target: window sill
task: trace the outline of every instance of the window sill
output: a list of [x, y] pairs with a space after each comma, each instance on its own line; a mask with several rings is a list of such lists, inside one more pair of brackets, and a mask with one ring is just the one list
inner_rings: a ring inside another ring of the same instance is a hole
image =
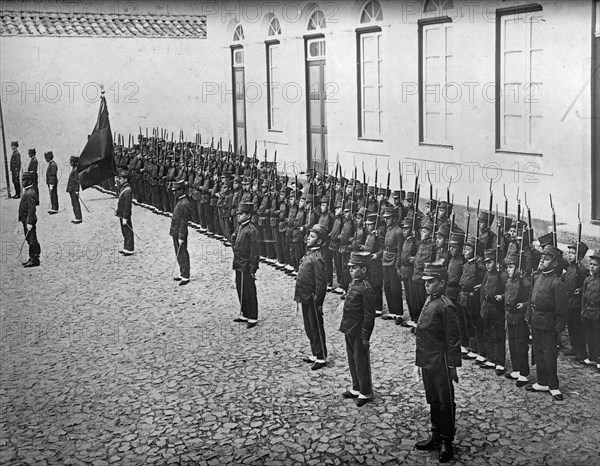
[[377, 139], [365, 137], [358, 137], [359, 142], [360, 141], [375, 142], [383, 142], [383, 139]]
[[495, 152], [498, 153], [502, 153], [518, 155], [527, 156], [542, 157], [543, 155], [542, 153], [528, 152], [521, 151], [517, 151], [502, 149], [496, 149]]
[[419, 142], [419, 146], [432, 147], [447, 148], [453, 150], [453, 145], [441, 144], [430, 143], [424, 142]]
[[283, 133], [283, 130], [272, 129], [268, 129], [268, 132], [273, 133]]

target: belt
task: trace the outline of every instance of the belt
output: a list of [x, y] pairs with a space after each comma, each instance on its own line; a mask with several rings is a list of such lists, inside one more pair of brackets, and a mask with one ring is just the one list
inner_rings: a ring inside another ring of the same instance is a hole
[[495, 303], [496, 301], [494, 296], [485, 295], [484, 298], [484, 302], [491, 303]]
[[385, 246], [384, 251], [389, 252], [397, 252], [398, 248], [396, 247], [392, 248], [388, 247], [386, 247]]

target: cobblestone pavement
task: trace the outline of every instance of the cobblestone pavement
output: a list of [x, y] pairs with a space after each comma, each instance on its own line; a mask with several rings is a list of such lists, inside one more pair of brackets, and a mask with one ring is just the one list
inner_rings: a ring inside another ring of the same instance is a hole
[[[413, 442], [428, 433], [428, 409], [421, 384], [413, 381], [414, 342], [409, 330], [378, 319], [371, 344], [375, 402], [359, 408], [339, 396], [349, 382], [343, 337], [337, 330], [341, 316], [339, 296], [328, 294], [324, 308], [330, 359], [326, 369], [312, 372], [300, 359], [308, 353], [308, 341], [292, 299], [295, 280], [262, 263], [258, 273], [259, 326], [251, 330], [232, 322], [239, 309], [232, 278], [230, 249], [192, 230], [190, 244], [192, 283], [180, 288], [170, 278], [175, 274], [173, 245], [168, 235], [169, 219], [135, 205], [132, 217], [140, 253], [126, 259], [117, 253], [122, 237], [111, 207], [116, 207], [116, 199], [92, 189], [81, 194], [91, 213], [84, 212], [84, 224], [72, 226], [70, 208], [54, 217], [46, 214], [43, 188], [38, 233], [43, 250], [41, 268], [21, 268], [17, 254], [24, 235], [14, 233], [18, 200], [1, 200], [1, 231], [2, 251], [0, 464], [268, 464], [437, 464], [436, 454], [416, 451]], [[559, 371], [565, 402], [556, 404], [549, 395], [525, 392], [503, 377], [473, 367], [469, 361], [458, 373], [456, 464], [599, 464], [600, 400], [600, 375], [560, 356]], [[66, 195], [61, 193], [61, 205], [67, 205]]]

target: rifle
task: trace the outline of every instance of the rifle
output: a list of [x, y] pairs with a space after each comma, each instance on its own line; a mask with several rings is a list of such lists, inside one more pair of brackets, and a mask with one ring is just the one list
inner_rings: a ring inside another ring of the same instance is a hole
[[499, 262], [500, 250], [500, 220], [498, 214], [498, 205], [496, 202], [496, 225], [497, 223], [496, 231], [497, 236], [496, 257], [496, 266], [498, 270], [500, 270], [500, 266]]
[[575, 260], [576, 266], [579, 262], [579, 248], [581, 240], [582, 232], [582, 224], [580, 216], [580, 203], [578, 203], [578, 232], [577, 236], [576, 253], [576, 258]]
[[336, 188], [338, 179], [338, 169], [340, 168], [339, 163], [339, 154], [337, 154], [336, 157], [336, 166], [335, 171], [334, 182], [332, 186], [330, 188], [330, 209], [332, 212], [336, 209], [335, 208]]
[[378, 188], [377, 179], [378, 181], [378, 171], [377, 158], [375, 158], [375, 176], [374, 181], [375, 193], [375, 197], [378, 202], [378, 195], [380, 190], [376, 189]]
[[452, 235], [455, 223], [455, 214], [454, 211], [451, 215], [450, 230], [449, 240], [447, 246], [447, 250], [449, 253], [450, 249], [450, 240], [452, 237]]
[[433, 229], [431, 235], [431, 240], [432, 238], [431, 245], [431, 257], [434, 261], [436, 242], [434, 237], [436, 230], [438, 213], [439, 205], [437, 198], [436, 199], [436, 205], [434, 218], [433, 223]]
[[387, 177], [386, 196], [386, 200], [389, 199], [391, 193], [390, 192], [390, 173], [389, 164], [389, 160], [388, 158], [387, 166], [387, 170], [388, 172]]
[[492, 179], [490, 179], [490, 191], [489, 210], [488, 223], [487, 227], [490, 228], [491, 224], [491, 216], [493, 209], [493, 196], [492, 183]]
[[553, 246], [557, 248], [557, 234], [556, 221], [556, 217], [554, 208], [552, 200], [552, 196], [551, 193], [549, 193], [551, 209], [552, 209], [552, 213], [553, 233]]
[[[479, 245], [479, 235], [480, 229], [477, 223], [476, 230], [475, 241], [475, 245], [474, 256], [478, 255], [477, 254], [477, 248]], [[478, 202], [476, 214], [477, 222], [479, 218], [480, 206], [480, 200], [479, 198]], [[491, 211], [490, 214], [491, 216]]]
[[398, 163], [399, 169], [399, 177], [400, 189], [402, 192], [403, 188], [403, 178], [401, 165], [401, 161], [399, 159]]
[[525, 194], [525, 205], [527, 209], [528, 215], [528, 234], [529, 244], [531, 245], [533, 241], [533, 226], [531, 220], [531, 215], [529, 205], [528, 207], [526, 192]]
[[468, 240], [468, 236], [470, 224], [470, 220], [469, 201], [469, 196], [467, 196], [466, 208], [467, 216], [467, 220], [465, 234], [465, 244], [466, 244]]
[[420, 188], [418, 185], [418, 174], [417, 176], [417, 180], [415, 184], [416, 188], [415, 195], [416, 199], [415, 200], [414, 212], [413, 216], [412, 227], [413, 234], [416, 238], [417, 237], [415, 229], [416, 220], [418, 211], [418, 207], [420, 194]]

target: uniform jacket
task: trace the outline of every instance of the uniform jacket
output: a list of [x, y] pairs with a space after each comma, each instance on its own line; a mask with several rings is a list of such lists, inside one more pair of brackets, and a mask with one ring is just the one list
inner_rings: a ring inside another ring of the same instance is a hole
[[463, 269], [463, 265], [465, 261], [463, 254], [459, 254], [455, 257], [450, 257], [448, 261], [448, 266], [447, 270], [448, 274], [448, 279], [446, 291], [446, 295], [452, 300], [457, 300], [460, 289], [460, 280], [462, 275]]
[[571, 264], [567, 267], [566, 271], [562, 277], [564, 283], [569, 297], [569, 308], [572, 309], [581, 307], [582, 296], [581, 291], [577, 294], [574, 294], [574, 291], [581, 288], [585, 279], [590, 273], [586, 268], [580, 265]]
[[586, 319], [593, 320], [600, 320], [600, 275], [589, 275], [584, 281], [582, 291], [582, 299], [581, 316]]
[[505, 317], [508, 324], [516, 325], [524, 320], [526, 309], [526, 304], [525, 304], [521, 310], [517, 309], [517, 304], [522, 303], [526, 303], [529, 298], [530, 287], [530, 283], [528, 279], [524, 277], [515, 276], [512, 278], [507, 278], [505, 286], [504, 299]]
[[53, 159], [48, 162], [48, 164], [46, 172], [46, 183], [49, 185], [56, 186], [58, 183], [58, 167], [55, 161]]
[[461, 276], [459, 284], [460, 284], [462, 291], [470, 293], [474, 291], [474, 286], [481, 284], [483, 277], [484, 273], [484, 269], [481, 265], [477, 260], [473, 258], [471, 260], [464, 262]]
[[37, 196], [33, 187], [25, 189], [20, 200], [18, 211], [18, 221], [33, 225], [37, 223], [36, 209], [37, 201]]
[[21, 168], [21, 158], [20, 154], [18, 150], [14, 150], [11, 156], [10, 163], [10, 168], [11, 172], [20, 172]]
[[237, 211], [238, 206], [242, 198], [243, 192], [242, 188], [238, 188], [238, 189], [233, 191], [233, 193], [231, 205], [231, 213], [230, 211], [231, 216], [235, 216]]
[[382, 265], [392, 267], [399, 268], [401, 262], [400, 258], [404, 240], [401, 228], [396, 225], [393, 225], [385, 230], [384, 243], [382, 250], [378, 254], [382, 261]]
[[363, 226], [355, 227], [355, 231], [353, 237], [351, 245], [351, 251], [358, 251], [362, 250], [362, 248], [368, 235], [368, 230]]
[[194, 177], [192, 194], [192, 198], [197, 202], [201, 202], [203, 196], [202, 192], [202, 188], [204, 183], [204, 181], [202, 173], [196, 173]]
[[414, 263], [414, 270], [412, 280], [418, 282], [423, 282], [422, 278], [424, 269], [424, 264], [427, 263], [432, 262], [435, 254], [432, 243], [432, 238], [430, 237], [420, 242], [415, 256]]
[[127, 219], [131, 219], [132, 193], [131, 188], [128, 182], [122, 183], [119, 193], [116, 215], [121, 218]]
[[157, 184], [160, 186], [165, 186], [166, 182], [166, 174], [168, 170], [168, 169], [164, 163], [160, 163], [158, 170], [157, 179]]
[[446, 266], [447, 266], [450, 256], [450, 254], [448, 250], [447, 251], [447, 246], [443, 246], [440, 248], [441, 247], [436, 247], [435, 254], [435, 260], [437, 261], [442, 260]]
[[300, 260], [298, 272], [296, 279], [294, 301], [301, 303], [308, 303], [313, 297], [315, 306], [322, 306], [326, 294], [327, 284], [325, 262], [320, 248], [316, 247], [308, 250], [304, 256]]
[[432, 369], [451, 366], [456, 367], [461, 366], [461, 355], [459, 322], [456, 308], [448, 298], [442, 294], [428, 296], [418, 320], [416, 330], [416, 365], [425, 369]]
[[344, 304], [343, 310], [343, 314], [339, 330], [346, 335], [350, 335], [356, 332], [360, 332], [362, 341], [368, 341], [373, 331], [375, 319], [375, 301], [373, 289], [367, 280], [353, 280], [349, 287]]
[[288, 204], [285, 199], [279, 202], [278, 219], [277, 224], [279, 233], [285, 233], [287, 229]]
[[298, 212], [298, 208], [296, 204], [289, 206], [288, 213], [286, 229], [286, 236], [291, 243], [293, 236], [295, 219]]
[[259, 257], [260, 253], [259, 240], [259, 234], [257, 228], [252, 222], [249, 221], [239, 225], [236, 231], [232, 236], [233, 251], [234, 255], [233, 262], [233, 269], [237, 271], [244, 272], [255, 273], [259, 266]]
[[77, 167], [72, 167], [72, 169], [70, 173], [69, 174], [69, 179], [68, 177], [66, 192], [69, 193], [76, 192], [74, 193], [79, 192], [80, 188], [80, 184], [79, 183]]
[[407, 280], [411, 280], [414, 272], [414, 265], [410, 262], [410, 258], [415, 256], [418, 248], [418, 245], [415, 237], [411, 235], [407, 238], [405, 238], [400, 255], [400, 262], [401, 278]]
[[499, 302], [495, 301], [495, 295], [503, 295], [505, 291], [506, 276], [502, 273], [495, 271], [492, 272], [486, 271], [481, 284], [480, 294], [481, 310], [481, 314], [482, 318], [490, 318], [500, 320], [504, 318], [504, 311], [502, 301]]
[[36, 157], [32, 156], [30, 158], [27, 171], [32, 172], [34, 173], [33, 177], [34, 181], [34, 184], [37, 184], [38, 180], [38, 161]]
[[182, 195], [177, 201], [172, 214], [170, 232], [169, 231], [170, 236], [183, 240], [186, 240], [188, 236], [188, 223], [191, 218], [191, 205], [187, 195]]
[[354, 223], [351, 219], [349, 220], [343, 220], [343, 225], [339, 237], [339, 247], [338, 251], [341, 253], [348, 253], [352, 250], [350, 249], [351, 245], [351, 238], [354, 232]]
[[566, 288], [563, 282], [555, 275], [554, 271], [537, 274], [534, 279], [531, 299], [528, 305], [529, 325], [538, 329], [562, 331], [565, 327], [569, 306], [569, 302]]
[[340, 242], [339, 235], [340, 235], [343, 223], [343, 218], [340, 214], [334, 218], [334, 221], [330, 233], [330, 237], [329, 250], [337, 252], [339, 249]]
[[304, 226], [306, 220], [307, 212], [306, 206], [303, 208], [297, 208], [296, 216], [293, 220], [293, 229], [292, 238], [294, 243], [304, 241], [305, 231], [300, 231], [300, 227]]

